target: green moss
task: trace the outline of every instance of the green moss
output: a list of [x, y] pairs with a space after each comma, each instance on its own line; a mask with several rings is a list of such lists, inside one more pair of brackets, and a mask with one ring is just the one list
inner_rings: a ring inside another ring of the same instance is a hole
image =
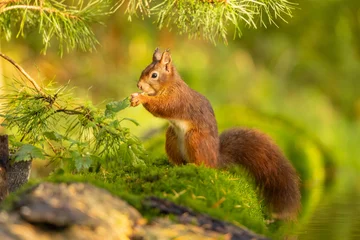
[[239, 175], [225, 171], [206, 168], [206, 167], [193, 165], [175, 166], [169, 165], [167, 159], [163, 158], [147, 162], [146, 166], [137, 167], [127, 166], [123, 166], [105, 173], [85, 173], [81, 175], [73, 175], [61, 173], [52, 175], [48, 180], [56, 182], [71, 182], [75, 181], [88, 182], [108, 190], [114, 194], [123, 198], [142, 212], [146, 217], [151, 218], [159, 214], [156, 211], [146, 208], [142, 205], [142, 200], [148, 196], [155, 196], [168, 199], [176, 203], [189, 207], [198, 212], [206, 213], [214, 217], [245, 226], [257, 232], [262, 233], [266, 233], [266, 227], [264, 219], [263, 207], [252, 183], [248, 180], [246, 175]]
[[74, 175], [60, 170], [45, 179], [30, 182], [23, 187], [17, 192], [9, 197], [1, 206], [6, 209], [11, 209], [14, 201], [16, 201], [23, 192], [42, 181], [61, 182], [86, 182], [105, 189], [127, 201], [136, 208], [146, 217], [150, 219], [159, 215], [157, 211], [153, 209], [146, 208], [142, 203], [145, 198], [149, 196], [155, 196], [168, 199], [178, 204], [186, 206], [198, 212], [206, 213], [216, 218], [228, 221], [237, 224], [242, 225], [256, 232], [264, 234], [268, 232], [264, 219], [264, 209], [261, 200], [256, 192], [255, 187], [245, 174], [237, 171], [230, 171], [211, 169], [201, 166], [190, 165], [174, 166], [169, 164], [167, 158], [161, 158], [148, 161], [146, 166], [137, 167], [129, 166], [120, 166], [115, 169], [84, 173]]

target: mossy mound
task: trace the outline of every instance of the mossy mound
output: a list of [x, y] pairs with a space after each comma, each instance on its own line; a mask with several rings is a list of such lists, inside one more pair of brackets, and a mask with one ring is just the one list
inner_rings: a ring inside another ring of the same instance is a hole
[[54, 174], [47, 180], [58, 182], [71, 182], [75, 181], [88, 182], [100, 187], [104, 188], [126, 200], [142, 212], [146, 217], [151, 218], [159, 213], [143, 206], [142, 202], [145, 197], [153, 196], [168, 199], [178, 204], [189, 207], [198, 212], [205, 213], [216, 218], [245, 226], [259, 233], [266, 233], [266, 226], [264, 218], [264, 208], [254, 186], [245, 174], [238, 174], [189, 164], [182, 166], [173, 166], [168, 163], [167, 159], [163, 158], [147, 162], [145, 166], [119, 166], [118, 168], [106, 171], [92, 172], [75, 175], [66, 174], [61, 172]]
[[11, 209], [12, 203], [16, 201], [21, 194], [32, 186], [44, 181], [59, 182], [86, 182], [105, 189], [127, 201], [137, 209], [147, 218], [151, 220], [155, 217], [159, 216], [159, 212], [146, 206], [144, 199], [151, 196], [167, 199], [177, 204], [185, 206], [190, 208], [196, 212], [207, 214], [217, 219], [224, 220], [237, 225], [244, 226], [258, 233], [262, 234], [269, 235], [268, 228], [265, 222], [266, 215], [266, 209], [261, 202], [263, 202], [250, 178], [240, 170], [231, 171], [212, 169], [201, 166], [196, 166], [191, 164], [180, 166], [172, 166], [165, 157], [158, 159], [148, 160], [144, 166], [137, 166], [123, 165], [110, 169], [103, 169], [75, 174], [66, 173], [62, 170], [58, 170], [46, 179], [34, 180], [22, 187], [19, 191], [14, 194], [10, 195], [1, 206], [6, 209]]
[[193, 239], [212, 240], [217, 239], [266, 240], [267, 238], [230, 223], [213, 218], [205, 214], [195, 212], [186, 207], [178, 205], [168, 200], [155, 197], [150, 197], [143, 201], [143, 205], [153, 209], [157, 209], [167, 215], [163, 217], [159, 216], [151, 221], [146, 221], [139, 212], [122, 199], [117, 197], [105, 190], [86, 183], [56, 183], [42, 182], [18, 194], [20, 200], [13, 202], [13, 207], [5, 211], [0, 211], [0, 239], [19, 239], [33, 240], [41, 238], [43, 240], [94, 239], [140, 239], [147, 240], [160, 239], [164, 240], [177, 239]]

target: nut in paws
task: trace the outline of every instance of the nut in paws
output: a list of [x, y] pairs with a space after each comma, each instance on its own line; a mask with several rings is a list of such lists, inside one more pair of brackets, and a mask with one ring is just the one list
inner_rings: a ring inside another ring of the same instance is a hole
[[141, 105], [141, 103], [140, 99], [141, 95], [140, 93], [133, 93], [132, 95], [131, 93], [130, 101], [130, 105], [133, 107], [135, 107], [139, 105], [140, 103]]

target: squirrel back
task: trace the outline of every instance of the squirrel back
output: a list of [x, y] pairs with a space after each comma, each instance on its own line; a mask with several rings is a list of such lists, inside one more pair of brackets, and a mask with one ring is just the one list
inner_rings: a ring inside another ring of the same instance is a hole
[[299, 179], [294, 169], [278, 147], [269, 137], [264, 134], [254, 130], [237, 128], [228, 130], [219, 136], [214, 112], [209, 101], [204, 96], [187, 86], [178, 73], [172, 63], [171, 57], [168, 51], [161, 53], [156, 49], [153, 55], [153, 61], [141, 74], [138, 87], [143, 93], [135, 93], [131, 95], [131, 106], [143, 105], [154, 116], [166, 119], [171, 123], [167, 130], [165, 148], [170, 161], [175, 164], [193, 163], [199, 165], [203, 164], [208, 167], [218, 168], [223, 167], [229, 167], [233, 164], [240, 164], [253, 176], [258, 187], [261, 191], [268, 205], [277, 218], [291, 218], [297, 215], [300, 205]]

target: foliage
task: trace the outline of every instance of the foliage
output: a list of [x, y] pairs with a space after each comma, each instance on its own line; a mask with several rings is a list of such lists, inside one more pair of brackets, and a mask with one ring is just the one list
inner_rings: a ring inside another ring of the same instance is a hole
[[[134, 164], [143, 164], [142, 158], [145, 152], [139, 140], [128, 129], [121, 126], [122, 121], [130, 121], [137, 124], [135, 120], [128, 118], [116, 118], [117, 113], [130, 105], [128, 99], [107, 103], [105, 112], [96, 107], [90, 102], [81, 102], [73, 100], [71, 91], [65, 86], [57, 88], [48, 87], [40, 88], [34, 79], [9, 57], [0, 52], [0, 56], [15, 66], [23, 75], [24, 79], [14, 79], [11, 90], [0, 98], [3, 100], [0, 111], [3, 118], [2, 126], [15, 135], [10, 137], [14, 152], [13, 161], [28, 160], [35, 158], [44, 158], [67, 167], [71, 170], [78, 170], [87, 169], [91, 166], [105, 164], [118, 164], [127, 160]], [[99, 0], [79, 1], [71, 6], [63, 1], [46, 0], [42, 1], [22, 0], [13, 0], [9, 1], [0, 1], [0, 32], [7, 40], [11, 39], [13, 29], [17, 28], [17, 36], [24, 36], [33, 29], [37, 27], [42, 39], [45, 53], [55, 36], [58, 40], [61, 55], [65, 47], [68, 52], [76, 46], [85, 51], [93, 50], [97, 42], [89, 24], [102, 16], [114, 13], [120, 6], [122, 2], [113, 3], [109, 0]], [[25, 81], [31, 82], [31, 86], [26, 85]]]
[[[145, 0], [128, 0], [125, 11], [131, 16], [137, 14], [156, 17], [159, 28], [176, 26], [180, 34], [186, 33], [191, 37], [201, 37], [215, 43], [219, 38], [226, 42], [228, 34], [231, 27], [235, 29], [234, 37], [241, 36], [241, 28], [245, 25], [253, 28], [275, 24], [278, 18], [286, 22], [285, 17], [290, 17], [296, 5], [286, 0], [184, 0], [180, 1], [174, 0], [157, 1]], [[0, 1], [0, 35], [5, 37], [9, 41], [12, 37], [15, 28], [16, 37], [23, 36], [35, 29], [41, 34], [44, 47], [43, 51], [46, 52], [54, 37], [58, 40], [60, 54], [65, 50], [69, 51], [75, 48], [79, 48], [85, 51], [93, 50], [98, 43], [89, 24], [98, 21], [100, 17], [114, 13], [120, 6], [124, 4], [125, 0], [116, 1], [108, 0], [81, 0], [71, 4], [63, 1], [47, 0], [12, 0], [8, 1]]]
[[85, 51], [90, 51], [95, 48], [97, 41], [92, 30], [89, 25], [91, 22], [99, 21], [99, 17], [111, 14], [119, 8], [119, 3], [113, 4], [111, 0], [93, 0], [85, 1], [81, 0], [73, 5], [68, 5], [63, 1], [47, 0], [12, 0], [8, 1], [0, 1], [0, 36], [4, 36], [9, 41], [12, 37], [13, 31], [16, 27], [16, 37], [24, 36], [33, 29], [36, 28], [42, 38], [45, 53], [51, 44], [51, 40], [55, 37], [59, 40], [59, 50], [62, 55], [64, 48], [68, 51], [75, 48], [79, 48]]
[[277, 25], [276, 21], [280, 19], [286, 22], [285, 17], [291, 17], [296, 4], [286, 0], [184, 0], [146, 1], [130, 0], [127, 11], [131, 14], [139, 12], [143, 15], [156, 15], [159, 28], [176, 26], [180, 34], [187, 33], [191, 38], [201, 37], [215, 43], [219, 38], [226, 42], [228, 33], [231, 28], [235, 28], [234, 36], [242, 36], [241, 27], [246, 26], [252, 28], [256, 28], [259, 26], [267, 27], [267, 25], [272, 24]]
[[91, 166], [105, 164], [120, 164], [127, 160], [134, 164], [143, 164], [143, 159], [145, 152], [138, 138], [131, 134], [128, 128], [122, 127], [122, 121], [130, 121], [137, 124], [135, 120], [127, 118], [116, 118], [117, 113], [129, 106], [128, 97], [121, 101], [115, 101], [107, 103], [105, 111], [96, 107], [90, 102], [83, 103], [73, 99], [71, 91], [65, 86], [55, 89], [50, 86], [41, 89], [38, 85], [28, 86], [24, 80], [28, 80], [34, 84], [34, 79], [13, 80], [12, 88], [8, 93], [1, 97], [2, 102], [0, 110], [1, 115], [4, 119], [1, 125], [14, 134], [10, 139], [13, 147], [17, 148], [14, 155], [14, 161], [27, 160], [34, 158], [45, 158], [77, 171], [87, 169]]

